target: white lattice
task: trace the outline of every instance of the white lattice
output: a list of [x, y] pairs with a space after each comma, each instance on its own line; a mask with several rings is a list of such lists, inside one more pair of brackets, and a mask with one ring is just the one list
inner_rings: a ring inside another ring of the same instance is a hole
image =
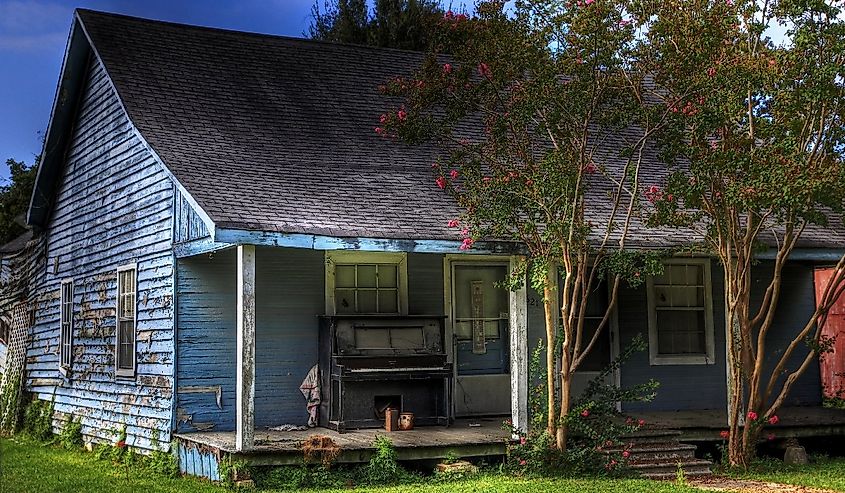
[[0, 415], [0, 431], [9, 432], [14, 431], [14, 427], [21, 396], [22, 380], [26, 357], [26, 350], [29, 333], [30, 319], [27, 303], [19, 302], [10, 309], [12, 321], [7, 350], [5, 371], [0, 378]]

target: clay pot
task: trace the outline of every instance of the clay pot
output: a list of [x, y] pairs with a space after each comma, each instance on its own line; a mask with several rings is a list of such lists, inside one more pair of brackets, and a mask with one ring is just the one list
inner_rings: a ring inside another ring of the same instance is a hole
[[400, 429], [399, 424], [399, 410], [395, 408], [387, 408], [385, 411], [385, 423], [384, 427], [387, 432], [391, 432], [396, 431]]
[[399, 429], [405, 431], [414, 429], [414, 414], [410, 412], [404, 412], [399, 415]]

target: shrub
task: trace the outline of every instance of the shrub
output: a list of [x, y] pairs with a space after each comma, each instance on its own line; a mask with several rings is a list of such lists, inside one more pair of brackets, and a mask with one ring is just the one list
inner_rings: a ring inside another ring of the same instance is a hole
[[43, 442], [50, 441], [53, 437], [52, 423], [53, 411], [53, 403], [45, 401], [39, 399], [35, 399], [28, 404], [24, 412], [23, 425], [23, 429], [26, 434], [35, 440]]
[[[531, 400], [532, 422], [531, 432], [519, 435], [508, 420], [504, 426], [520, 439], [508, 446], [505, 468], [515, 474], [529, 474], [573, 476], [590, 475], [618, 475], [624, 473], [626, 460], [621, 438], [626, 434], [637, 430], [643, 424], [639, 421], [624, 418], [617, 410], [617, 402], [649, 401], [653, 398], [658, 384], [654, 380], [628, 389], [618, 388], [614, 385], [606, 383], [610, 376], [636, 352], [644, 350], [647, 346], [643, 338], [638, 335], [622, 353], [593, 379], [567, 415], [561, 418], [567, 422], [570, 432], [567, 450], [561, 451], [556, 448], [555, 438], [546, 432], [545, 378], [539, 378]], [[540, 346], [532, 356], [531, 371], [545, 371], [539, 360], [543, 354]]]
[[59, 444], [66, 449], [71, 450], [80, 448], [83, 444], [82, 425], [82, 420], [80, 417], [78, 421], [74, 420], [72, 413], [60, 432], [58, 438]]

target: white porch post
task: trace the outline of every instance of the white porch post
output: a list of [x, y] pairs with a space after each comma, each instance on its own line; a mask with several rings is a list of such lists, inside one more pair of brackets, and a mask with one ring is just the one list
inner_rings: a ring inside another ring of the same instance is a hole
[[[527, 317], [527, 291], [526, 280], [523, 278], [523, 283], [519, 290], [510, 292], [510, 364], [512, 421], [514, 428], [526, 433], [528, 429], [528, 389], [529, 383], [528, 366]], [[512, 256], [511, 263], [512, 268], [517, 261], [522, 260]]]
[[237, 250], [237, 341], [236, 436], [236, 451], [242, 451], [252, 449], [254, 442], [254, 411], [255, 347], [255, 245], [238, 245]]

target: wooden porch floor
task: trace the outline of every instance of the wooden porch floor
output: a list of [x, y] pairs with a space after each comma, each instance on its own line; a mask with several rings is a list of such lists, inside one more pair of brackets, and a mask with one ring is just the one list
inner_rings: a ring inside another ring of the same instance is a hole
[[373, 443], [377, 435], [387, 435], [396, 447], [399, 460], [419, 460], [444, 458], [451, 452], [463, 457], [504, 455], [507, 441], [510, 437], [509, 433], [502, 429], [502, 423], [505, 417], [456, 420], [450, 427], [427, 426], [408, 431], [387, 432], [383, 429], [365, 429], [349, 431], [341, 434], [327, 428], [315, 428], [307, 430], [286, 432], [262, 430], [255, 430], [255, 448], [247, 453], [235, 453], [235, 432], [199, 432], [174, 435], [182, 444], [198, 446], [212, 453], [235, 454], [253, 465], [272, 465], [295, 464], [301, 461], [303, 455], [298, 445], [311, 435], [322, 435], [330, 438], [343, 450], [337, 462], [367, 462], [374, 451]]
[[[824, 408], [820, 407], [784, 407], [778, 413], [779, 421], [777, 425], [766, 427], [779, 438], [802, 437], [815, 437], [837, 435], [845, 436], [845, 410]], [[682, 433], [679, 439], [689, 441], [704, 441], [721, 440], [719, 433], [727, 428], [727, 414], [725, 410], [694, 410], [690, 411], [675, 411], [635, 413], [637, 418], [644, 419], [651, 428], [680, 430]]]

